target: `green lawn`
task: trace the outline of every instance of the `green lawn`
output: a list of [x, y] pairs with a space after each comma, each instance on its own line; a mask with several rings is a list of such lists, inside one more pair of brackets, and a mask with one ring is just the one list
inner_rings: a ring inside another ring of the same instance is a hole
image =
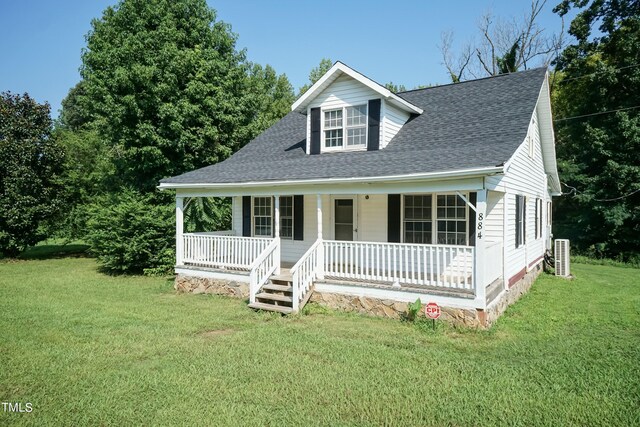
[[168, 279], [140, 277], [111, 277], [100, 274], [90, 257], [0, 262], [0, 402], [32, 402], [34, 412], [22, 414], [0, 412], [0, 425], [385, 425], [615, 425], [640, 425], [640, 269], [573, 264], [574, 282], [543, 276], [528, 295], [510, 308], [491, 331], [458, 330], [441, 326], [433, 333], [427, 324], [417, 324], [325, 311], [311, 305], [306, 315], [288, 318], [250, 311], [244, 301], [206, 295], [176, 295]]

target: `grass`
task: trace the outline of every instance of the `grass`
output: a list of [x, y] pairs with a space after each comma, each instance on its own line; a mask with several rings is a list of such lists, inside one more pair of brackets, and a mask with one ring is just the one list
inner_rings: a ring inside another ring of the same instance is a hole
[[111, 277], [99, 274], [94, 261], [88, 257], [0, 262], [0, 402], [32, 402], [33, 412], [20, 414], [0, 412], [0, 425], [466, 425], [640, 425], [640, 271], [628, 268], [575, 264], [572, 269], [577, 278], [571, 282], [546, 275], [488, 331], [463, 330], [440, 325], [434, 333], [426, 322], [414, 324], [328, 311], [311, 305], [306, 315], [287, 317], [250, 311], [244, 301], [210, 295], [175, 295], [171, 280], [145, 277]]

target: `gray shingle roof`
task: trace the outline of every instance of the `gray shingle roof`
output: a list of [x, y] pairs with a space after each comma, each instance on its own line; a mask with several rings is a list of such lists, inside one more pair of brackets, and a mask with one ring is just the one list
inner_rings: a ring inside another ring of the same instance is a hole
[[546, 68], [540, 68], [527, 71], [453, 84], [399, 93], [402, 98], [424, 109], [424, 113], [409, 120], [384, 150], [334, 153], [311, 155], [305, 154], [306, 138], [306, 115], [291, 112], [225, 161], [161, 181], [165, 184], [204, 184], [317, 179], [330, 178], [374, 177], [471, 169], [501, 165], [509, 159], [524, 139], [544, 80]]

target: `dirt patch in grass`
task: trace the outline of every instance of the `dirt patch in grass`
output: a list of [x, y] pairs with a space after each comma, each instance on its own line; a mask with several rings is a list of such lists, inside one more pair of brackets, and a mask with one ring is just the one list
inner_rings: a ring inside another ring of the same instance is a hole
[[212, 339], [217, 337], [226, 335], [230, 335], [238, 331], [234, 330], [236, 329], [227, 328], [225, 329], [218, 329], [201, 332], [199, 335], [204, 338]]

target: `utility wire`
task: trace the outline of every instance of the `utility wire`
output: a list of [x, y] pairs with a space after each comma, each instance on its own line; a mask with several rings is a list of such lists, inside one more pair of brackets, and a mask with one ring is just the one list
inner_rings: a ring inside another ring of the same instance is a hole
[[557, 122], [565, 121], [570, 120], [587, 117], [594, 116], [622, 111], [635, 109], [640, 108], [640, 105], [637, 105], [637, 106], [621, 108], [613, 110], [610, 110], [588, 114], [581, 115], [563, 118], [554, 120], [554, 123]]
[[[604, 71], [597, 71], [580, 76], [579, 76], [567, 78], [562, 78], [558, 83], [562, 83], [575, 80], [592, 76], [601, 73], [606, 72]], [[640, 66], [640, 63], [636, 63], [631, 65], [613, 69], [609, 70], [605, 70], [608, 71], [618, 71], [635, 67]]]
[[[594, 201], [603, 202], [607, 202], [621, 200], [625, 198], [629, 197], [639, 192], [640, 192], [640, 188], [637, 189], [625, 195], [614, 198], [608, 199], [591, 199]], [[577, 195], [578, 191], [576, 188], [569, 185], [563, 182], [561, 182], [561, 184], [571, 189], [568, 195], [573, 195], [574, 197]]]

